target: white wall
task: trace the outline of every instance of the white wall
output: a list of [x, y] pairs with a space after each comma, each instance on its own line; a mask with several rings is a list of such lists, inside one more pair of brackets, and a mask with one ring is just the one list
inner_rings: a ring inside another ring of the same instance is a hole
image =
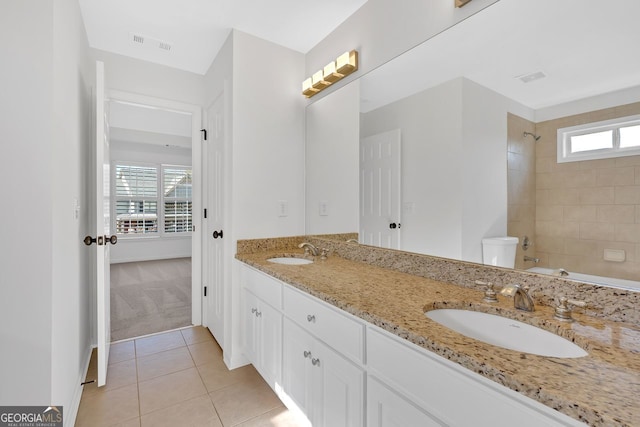
[[[111, 247], [111, 264], [140, 261], [189, 257], [191, 256], [191, 236], [144, 237], [146, 238], [123, 236], [118, 239], [118, 244]], [[119, 161], [179, 165], [192, 165], [192, 153], [190, 149], [167, 147], [153, 144], [135, 143], [126, 141], [112, 140], [110, 146], [110, 150], [112, 165]]]
[[506, 235], [507, 189], [506, 185], [507, 161], [507, 111], [528, 118], [534, 114], [531, 110], [464, 78], [458, 78], [365, 114], [361, 116], [361, 136], [365, 137], [399, 127], [402, 133], [402, 201], [413, 205], [412, 213], [403, 209], [402, 226], [402, 248], [409, 251], [477, 262], [482, 260], [481, 239], [485, 237]]
[[[234, 240], [238, 239], [298, 235], [304, 232], [304, 99], [299, 92], [297, 83], [303, 76], [303, 55], [299, 53], [238, 31], [234, 31], [233, 68], [233, 171], [232, 183]], [[288, 214], [285, 218], [278, 215], [278, 204], [280, 200], [288, 202]]]
[[0, 178], [5, 185], [11, 184], [16, 191], [5, 191], [0, 212], [2, 219], [2, 255], [0, 259], [0, 338], [3, 349], [0, 353], [0, 399], [1, 405], [34, 405], [51, 403], [52, 375], [52, 280], [52, 259], [53, 197], [51, 185], [53, 144], [49, 142], [53, 129], [53, 77], [52, 73], [53, 51], [53, 2], [37, 0], [28, 0], [16, 2], [3, 2], [0, 29], [0, 54], [4, 64], [0, 69], [0, 80], [2, 95], [0, 99], [0, 132], [3, 166], [0, 170]]
[[[359, 203], [359, 82], [355, 81], [330, 96], [321, 99], [306, 107], [306, 234], [346, 233], [358, 231]], [[328, 215], [320, 215], [320, 202], [326, 202]]]
[[94, 61], [99, 60], [105, 62], [105, 74], [108, 89], [113, 89], [121, 91], [144, 95], [196, 105], [203, 105], [204, 99], [204, 93], [203, 89], [204, 77], [201, 75], [112, 53], [91, 48], [91, 54]]
[[378, 0], [370, 0], [306, 54], [306, 77], [308, 77], [345, 51], [356, 49], [360, 54], [360, 63], [359, 70], [339, 83], [324, 91], [315, 97], [323, 97], [341, 87], [346, 83], [373, 69], [471, 15], [494, 3], [499, 0], [474, 0], [462, 8], [454, 8], [453, 0], [445, 1], [404, 0], [400, 1]]
[[[64, 405], [66, 425], [72, 425], [81, 390], [80, 384], [90, 351], [89, 291], [91, 284], [91, 252], [81, 243], [89, 225], [87, 181], [88, 142], [91, 135], [91, 95], [92, 75], [86, 38], [78, 4], [75, 0], [36, 1], [4, 2], [2, 17], [0, 54], [9, 66], [0, 67], [3, 97], [0, 106], [0, 133], [2, 140], [11, 142], [2, 145], [3, 158], [9, 159], [2, 168], [2, 181], [11, 184], [16, 191], [7, 192], [3, 201], [2, 223], [11, 225], [3, 228], [2, 278], [0, 304], [0, 334], [4, 349], [0, 354], [0, 401], [2, 405]], [[80, 210], [76, 218], [76, 200]]]

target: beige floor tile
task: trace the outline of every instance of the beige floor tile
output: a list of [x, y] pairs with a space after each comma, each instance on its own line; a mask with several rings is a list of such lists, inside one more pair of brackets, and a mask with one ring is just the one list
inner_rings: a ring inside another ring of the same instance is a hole
[[221, 359], [218, 359], [197, 367], [200, 373], [202, 379], [206, 387], [209, 392], [215, 391], [228, 386], [239, 382], [258, 379], [259, 375], [252, 365], [247, 365], [230, 371]]
[[207, 393], [206, 389], [196, 368], [191, 368], [145, 381], [139, 382], [140, 411], [143, 415]]
[[128, 341], [124, 342], [114, 343], [110, 345], [109, 358], [109, 364], [117, 363], [126, 360], [134, 359], [136, 357], [134, 341]]
[[141, 357], [160, 352], [184, 346], [186, 345], [184, 340], [180, 331], [173, 331], [156, 335], [135, 340], [136, 356]]
[[222, 427], [222, 424], [208, 395], [205, 395], [152, 412], [141, 417], [141, 423], [142, 427], [173, 427], [180, 426], [203, 427]]
[[140, 427], [140, 419], [141, 418], [137, 417], [132, 419], [118, 423], [109, 427]]
[[190, 352], [196, 365], [197, 366], [212, 362], [216, 360], [222, 360], [222, 351], [218, 345], [215, 341], [207, 341], [187, 346]]
[[86, 426], [93, 427], [116, 425], [139, 416], [138, 393], [138, 388], [136, 384], [101, 393], [83, 394], [76, 420], [76, 427], [82, 427]]
[[214, 339], [213, 337], [207, 328], [202, 326], [194, 326], [194, 327], [180, 330], [187, 345], [190, 345], [206, 341], [209, 341]]
[[224, 426], [233, 426], [265, 413], [282, 405], [282, 403], [270, 387], [260, 378], [240, 382], [210, 393], [209, 395]]
[[96, 380], [95, 382], [84, 385], [83, 393], [88, 395], [89, 394], [98, 392], [102, 393], [116, 389], [125, 386], [137, 383], [136, 359], [132, 359], [110, 364], [108, 365], [106, 383], [102, 388], [97, 386], [97, 364], [90, 364], [87, 374], [86, 380]]
[[195, 366], [190, 353], [186, 347], [181, 347], [153, 354], [146, 356], [137, 358], [138, 380], [142, 381], [179, 371], [190, 368]]
[[310, 427], [311, 425], [309, 421], [296, 415], [285, 407], [281, 406], [266, 413], [237, 425], [237, 427]]

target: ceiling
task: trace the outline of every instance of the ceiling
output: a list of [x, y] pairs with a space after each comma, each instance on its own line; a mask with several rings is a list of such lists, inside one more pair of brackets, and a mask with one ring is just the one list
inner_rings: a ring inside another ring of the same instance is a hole
[[367, 0], [325, 0], [320, 3], [310, 0], [85, 0], [79, 0], [90, 47], [156, 63], [204, 75], [233, 28], [300, 52], [305, 54], [364, 4]]
[[[640, 55], [636, 54], [640, 37], [640, 2], [636, 0], [501, 0], [482, 11], [366, 75], [361, 81], [362, 111], [366, 112], [425, 89], [433, 87], [457, 77], [464, 77], [533, 109], [538, 109], [635, 86], [640, 85]], [[525, 83], [517, 77], [542, 71], [546, 77]]]

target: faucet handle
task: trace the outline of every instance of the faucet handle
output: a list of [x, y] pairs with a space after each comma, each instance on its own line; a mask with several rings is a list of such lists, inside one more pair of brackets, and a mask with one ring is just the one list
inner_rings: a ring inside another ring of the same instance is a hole
[[572, 310], [570, 306], [585, 307], [588, 305], [585, 301], [581, 301], [569, 299], [562, 295], [559, 299], [559, 304], [555, 308], [554, 317], [559, 320], [564, 321], [571, 322], [576, 320], [572, 318]]
[[485, 291], [483, 301], [492, 303], [498, 301], [496, 292], [495, 292], [494, 288], [494, 284], [490, 282], [484, 282], [476, 279], [475, 284], [477, 284], [485, 287]]

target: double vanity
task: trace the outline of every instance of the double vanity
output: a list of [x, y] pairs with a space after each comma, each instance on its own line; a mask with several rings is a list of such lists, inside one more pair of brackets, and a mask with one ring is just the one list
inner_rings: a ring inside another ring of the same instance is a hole
[[[550, 277], [349, 243], [348, 236], [300, 237], [239, 241], [237, 255], [242, 286], [244, 346], [246, 355], [287, 406], [303, 412], [313, 426], [367, 425], [372, 426], [459, 426], [478, 425], [561, 426], [565, 425], [640, 426], [640, 326], [637, 312], [639, 293], [625, 292]], [[536, 310], [529, 312], [515, 309], [513, 299], [498, 295], [498, 302], [484, 302], [485, 287], [474, 283], [479, 280], [495, 283], [497, 289], [516, 282], [529, 286]], [[587, 308], [574, 310], [575, 322], [563, 322], [554, 318], [554, 306], [560, 296], [587, 301]], [[327, 251], [327, 257], [305, 255], [298, 246], [303, 240]]]

